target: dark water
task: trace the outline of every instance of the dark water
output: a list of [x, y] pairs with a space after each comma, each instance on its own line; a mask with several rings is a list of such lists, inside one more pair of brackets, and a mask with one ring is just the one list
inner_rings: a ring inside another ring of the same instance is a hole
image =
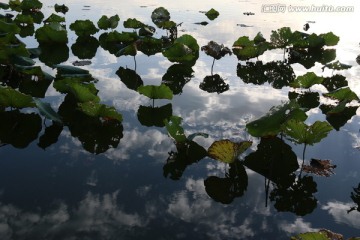
[[[221, 193], [215, 197], [209, 193], [209, 185], [204, 186], [216, 177], [225, 179], [235, 167], [206, 157], [195, 163], [189, 154], [174, 161], [170, 154], [180, 149], [169, 136], [165, 126], [156, 126], [152, 121], [157, 113], [147, 114], [144, 119], [138, 116], [141, 108], [152, 106], [153, 101], [126, 87], [116, 72], [121, 68], [135, 70], [134, 58], [125, 56], [119, 58], [99, 47], [90, 65], [83, 67], [99, 80], [96, 84], [101, 102], [114, 107], [123, 117], [121, 124], [104, 124], [72, 112], [72, 99], [56, 91], [52, 85], [46, 91], [46, 102], [70, 119], [68, 124], [62, 129], [55, 126], [52, 130], [61, 132], [57, 140], [47, 140], [42, 137], [52, 124], [49, 120], [44, 121], [33, 109], [16, 110], [7, 108], [1, 119], [3, 133], [12, 128], [17, 129], [14, 136], [3, 134], [0, 151], [0, 239], [197, 239], [287, 239], [296, 234], [325, 228], [348, 237], [360, 235], [360, 213], [356, 210], [348, 212], [352, 207], [359, 207], [350, 196], [360, 182], [360, 159], [359, 110], [337, 130], [332, 130], [326, 138], [313, 146], [307, 146], [305, 158], [307, 164], [313, 158], [331, 161], [336, 167], [333, 175], [326, 177], [303, 173], [303, 192], [289, 191], [282, 194], [277, 185], [258, 173], [243, 165], [239, 164], [242, 180], [239, 195], [226, 196], [229, 181], [212, 183]], [[242, 161], [261, 146], [268, 146], [268, 156], [276, 155], [279, 148], [284, 149], [286, 158], [294, 153], [295, 160], [302, 164], [303, 145], [296, 145], [286, 139], [262, 139], [250, 136], [245, 130], [245, 124], [267, 113], [271, 107], [279, 105], [288, 100], [289, 86], [278, 90], [267, 83], [262, 85], [245, 84], [236, 72], [238, 61], [235, 56], [227, 56], [215, 62], [214, 73], [221, 75], [230, 89], [220, 94], [207, 92], [199, 87], [206, 76], [211, 75], [212, 59], [200, 51], [200, 56], [193, 68], [192, 77], [172, 100], [155, 100], [154, 107], [161, 107], [167, 105], [173, 115], [182, 117], [182, 126], [187, 136], [199, 132], [209, 134], [207, 138], [199, 136], [193, 140], [206, 150], [214, 141], [225, 139], [236, 141], [252, 140], [254, 145], [239, 159]], [[193, 24], [207, 19], [199, 10], [208, 10], [208, 6], [196, 3], [181, 8], [175, 3], [153, 2], [116, 3], [112, 6], [98, 2], [83, 4], [83, 2], [64, 2], [70, 9], [66, 16], [68, 25], [76, 19], [98, 19], [103, 14], [119, 14], [121, 18], [120, 25], [125, 19], [135, 17], [141, 21], [151, 23], [150, 14], [157, 6], [164, 6], [169, 10], [174, 21], [183, 23], [179, 36], [183, 32], [194, 36], [202, 47], [211, 39], [230, 47], [237, 38], [244, 35], [255, 36], [260, 30], [268, 40], [270, 31], [285, 26], [301, 31], [304, 21], [316, 19], [310, 30], [318, 34], [333, 30], [341, 39], [337, 47], [337, 60], [354, 66], [349, 70], [342, 72], [346, 77], [352, 90], [359, 96], [359, 67], [354, 60], [360, 51], [357, 45], [359, 38], [358, 33], [348, 33], [342, 29], [341, 24], [329, 26], [328, 22], [335, 18], [343, 24], [357, 13], [345, 13], [340, 17], [334, 14], [300, 16], [293, 14], [268, 16], [260, 10], [262, 3], [253, 1], [249, 2], [232, 1], [229, 6], [213, 1], [208, 4], [220, 11], [220, 17], [206, 26]], [[139, 53], [136, 57], [136, 72], [145, 84], [159, 85], [173, 64], [160, 54], [149, 57]], [[307, 112], [307, 124], [327, 119], [318, 107]], [[273, 51], [260, 57], [263, 62], [283, 59], [282, 51]], [[71, 32], [69, 36], [69, 58], [62, 64], [70, 64], [78, 59], [70, 50], [77, 37]], [[302, 75], [308, 70], [295, 63], [294, 68], [296, 75]], [[37, 41], [29, 36], [24, 41], [31, 47], [37, 47]], [[45, 3], [44, 12], [47, 17], [52, 10], [52, 3]], [[56, 71], [38, 61], [42, 68], [52, 74]], [[272, 197], [277, 193], [285, 199], [281, 204]], [[311, 71], [323, 75], [321, 68], [317, 64]], [[299, 174], [298, 169], [291, 177], [295, 184]], [[12, 125], [12, 119], [19, 119], [20, 127]], [[255, 16], [244, 16], [245, 11], [255, 12]], [[324, 92], [323, 88], [315, 86], [315, 91]], [[236, 24], [245, 24], [253, 27], [241, 27]], [[300, 187], [299, 182], [289, 189]], [[286, 171], [286, 164], [278, 167]]]

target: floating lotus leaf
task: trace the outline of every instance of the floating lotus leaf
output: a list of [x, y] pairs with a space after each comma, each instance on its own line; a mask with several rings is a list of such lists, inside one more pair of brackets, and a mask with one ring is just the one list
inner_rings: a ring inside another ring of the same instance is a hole
[[21, 12], [25, 15], [30, 15], [33, 19], [34, 23], [39, 24], [41, 24], [45, 16], [44, 15], [41, 11], [37, 11], [37, 10], [35, 11], [29, 10], [27, 11], [26, 11]]
[[43, 4], [38, 0], [23, 0], [21, 3], [21, 9], [26, 11], [29, 10], [33, 11], [37, 11], [42, 8]]
[[227, 54], [231, 55], [232, 53], [230, 49], [213, 41], [210, 41], [208, 44], [202, 47], [201, 46], [201, 50], [205, 52], [208, 55], [218, 60], [219, 59], [223, 57]]
[[29, 15], [28, 15], [19, 14], [15, 17], [14, 22], [20, 25], [29, 25], [34, 24], [34, 22], [33, 18]]
[[321, 109], [322, 113], [326, 115], [326, 120], [338, 131], [339, 131], [341, 127], [345, 125], [352, 117], [356, 115], [356, 112], [359, 107], [357, 106], [346, 106], [346, 102], [340, 102], [337, 106], [329, 105], [321, 105], [319, 108]]
[[199, 56], [199, 46], [195, 38], [194, 39], [191, 35], [185, 34], [175, 40], [173, 45], [166, 49], [162, 52], [163, 54], [169, 61], [174, 62], [185, 63], [189, 64], [194, 65]]
[[152, 99], [167, 99], [171, 100], [173, 98], [173, 94], [170, 88], [167, 86], [163, 84], [162, 84], [159, 86], [152, 85], [140, 86], [137, 90], [138, 92]]
[[227, 163], [232, 163], [237, 159], [239, 155], [246, 151], [252, 144], [252, 141], [233, 142], [227, 139], [225, 140], [216, 141], [208, 148], [208, 153], [210, 157], [219, 161]]
[[313, 72], [309, 72], [304, 75], [300, 76], [298, 76], [295, 80], [295, 81], [290, 84], [291, 87], [298, 88], [305, 88], [307, 89], [316, 84], [320, 84], [322, 83], [324, 79], [323, 77], [319, 77]]
[[309, 126], [304, 123], [304, 122], [292, 119], [291, 119], [284, 124], [282, 128], [285, 135], [286, 134], [293, 141], [298, 144], [302, 144], [313, 145], [316, 143], [320, 142], [322, 139], [326, 137], [331, 130], [333, 130], [332, 126], [328, 123], [327, 122], [317, 121], [311, 125]]
[[23, 3], [19, 0], [9, 0], [9, 7], [12, 8], [10, 9], [18, 12], [22, 11], [21, 7], [21, 3]]
[[70, 29], [74, 31], [76, 31], [75, 32], [77, 36], [89, 36], [94, 34], [98, 32], [99, 31], [95, 26], [92, 21], [88, 20], [76, 20], [74, 23], [70, 24]]
[[219, 12], [216, 10], [212, 8], [210, 10], [205, 13], [205, 14], [208, 18], [209, 20], [213, 20], [217, 18], [219, 16]]
[[[57, 77], [55, 81], [54, 82], [53, 87], [58, 91], [62, 93], [69, 93], [70, 91], [69, 84], [75, 83], [82, 84], [86, 84], [94, 80], [91, 76], [85, 75], [81, 76], [83, 75], [77, 76], [79, 75], [67, 75], [69, 76], [65, 76]], [[91, 85], [87, 87], [89, 87], [91, 92], [95, 94], [97, 93], [97, 91], [94, 86], [95, 85]]]
[[309, 49], [310, 48], [321, 48], [325, 45], [325, 41], [324, 38], [321, 37], [313, 33], [314, 34], [309, 35], [307, 39]]
[[299, 105], [293, 101], [289, 102], [279, 106], [274, 107], [264, 116], [258, 119], [247, 124], [246, 127], [247, 131], [253, 136], [257, 137], [272, 136], [276, 136], [281, 130], [282, 124], [291, 119], [295, 119], [301, 121], [306, 120], [307, 116], [305, 112], [301, 110]]
[[293, 34], [290, 28], [288, 27], [284, 27], [282, 28], [281, 28], [276, 31], [272, 31], [270, 38], [271, 46], [275, 48], [284, 48], [288, 46], [292, 43], [293, 39], [292, 40]]
[[57, 43], [66, 43], [68, 42], [67, 33], [66, 29], [59, 23], [53, 22], [43, 26], [36, 30], [35, 35], [36, 39], [40, 42], [45, 43], [52, 43], [50, 44]]
[[167, 9], [166, 9], [163, 7], [159, 7], [154, 10], [151, 15], [151, 20], [152, 18], [153, 23], [159, 27], [161, 26], [161, 24], [170, 20], [170, 14]]
[[237, 57], [240, 60], [246, 60], [257, 57], [261, 55], [267, 50], [268, 50], [270, 46], [269, 43], [265, 42], [260, 42], [259, 44], [255, 44], [255, 41], [251, 40], [250, 40], [248, 36], [242, 36], [234, 42], [232, 48], [233, 48], [233, 52]]
[[168, 119], [164, 120], [165, 125], [168, 132], [170, 136], [174, 139], [176, 143], [183, 143], [187, 141], [187, 139], [184, 133], [184, 129], [181, 126], [181, 124], [182, 118], [177, 116], [172, 116]]
[[54, 8], [56, 12], [60, 12], [64, 14], [68, 12], [69, 8], [65, 5], [64, 4], [60, 5], [59, 4], [55, 4]]
[[120, 122], [122, 121], [122, 115], [119, 113], [117, 111], [114, 107], [112, 107], [96, 102], [89, 101], [87, 102], [79, 103], [79, 108], [80, 106], [81, 111], [90, 116], [95, 117], [99, 117], [108, 120], [116, 120]]
[[120, 19], [118, 15], [113, 15], [115, 16], [108, 17], [104, 15], [98, 20], [97, 24], [100, 29], [106, 30], [110, 28], [113, 29], [115, 29], [118, 25], [118, 21], [119, 23]]
[[134, 18], [130, 18], [125, 21], [124, 22], [123, 24], [125, 28], [130, 28], [137, 29], [141, 28], [145, 26], [145, 24]]
[[162, 43], [161, 39], [157, 39], [152, 37], [149, 37], [147, 36], [136, 41], [137, 50], [142, 52], [146, 55], [149, 56], [154, 55], [158, 53], [161, 53], [162, 49]]
[[328, 97], [332, 99], [335, 99], [341, 101], [345, 101], [350, 102], [353, 100], [359, 100], [359, 98], [356, 93], [352, 91], [349, 87], [344, 87], [346, 88], [343, 88], [336, 90], [335, 91], [323, 94], [323, 96]]
[[30, 107], [35, 107], [35, 102], [34, 104], [33, 99], [31, 96], [21, 93], [18, 91], [10, 87], [0, 87], [0, 106], [5, 107], [20, 108], [18, 109]]
[[59, 124], [62, 124], [62, 122], [61, 118], [58, 113], [54, 111], [50, 104], [42, 101], [40, 99], [34, 98], [34, 103], [35, 101], [36, 106], [39, 110], [40, 114], [41, 114], [46, 117], [46, 118], [55, 122]]
[[337, 45], [340, 39], [340, 38], [331, 32], [327, 32], [329, 33], [323, 34], [318, 35], [324, 39], [326, 47], [327, 46], [333, 46]]
[[20, 32], [20, 28], [14, 23], [7, 23], [3, 21], [0, 21], [0, 32], [7, 33], [18, 34]]
[[88, 84], [70, 83], [69, 85], [68, 83], [69, 89], [69, 91], [74, 95], [78, 102], [82, 103], [86, 102], [90, 102], [90, 101], [94, 102], [98, 102], [101, 100], [100, 99], [96, 94], [94, 84]]
[[44, 23], [49, 23], [53, 22], [60, 23], [65, 23], [65, 17], [60, 16], [56, 14], [52, 13], [45, 21], [44, 19]]

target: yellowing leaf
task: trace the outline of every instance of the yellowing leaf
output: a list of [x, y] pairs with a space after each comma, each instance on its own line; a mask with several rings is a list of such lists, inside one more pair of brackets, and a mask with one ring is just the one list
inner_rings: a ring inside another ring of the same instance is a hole
[[235, 161], [238, 156], [246, 150], [252, 145], [252, 141], [244, 141], [239, 143], [235, 143], [227, 139], [224, 140], [216, 141], [209, 147], [208, 152], [209, 156], [214, 159], [227, 163], [231, 163]]

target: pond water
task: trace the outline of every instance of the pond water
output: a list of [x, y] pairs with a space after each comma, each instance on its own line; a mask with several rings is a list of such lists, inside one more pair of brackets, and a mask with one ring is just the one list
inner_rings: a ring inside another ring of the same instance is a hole
[[[5, 108], [1, 111], [0, 186], [0, 239], [163, 239], [288, 239], [296, 234], [327, 229], [341, 234], [346, 238], [360, 236], [360, 188], [360, 111], [356, 100], [347, 105], [350, 113], [333, 117], [325, 115], [318, 105], [307, 111], [306, 125], [328, 120], [334, 129], [318, 143], [306, 146], [305, 165], [312, 159], [329, 160], [335, 167], [327, 177], [298, 170], [289, 171], [287, 179], [279, 182], [257, 168], [242, 162], [257, 159], [279, 159], [275, 172], [288, 171], [289, 167], [281, 158], [293, 158], [302, 166], [304, 144], [295, 144], [286, 137], [266, 138], [253, 137], [246, 129], [246, 124], [262, 117], [273, 107], [289, 101], [288, 93], [295, 90], [287, 85], [276, 87], [270, 82], [257, 83], [239, 76], [239, 65], [247, 66], [245, 61], [239, 61], [235, 55], [227, 55], [214, 62], [213, 73], [220, 76], [223, 82], [207, 87], [203, 78], [212, 75], [213, 58], [201, 51], [195, 64], [189, 68], [178, 66], [159, 53], [149, 56], [139, 52], [134, 56], [116, 56], [99, 46], [90, 64], [80, 67], [89, 71], [97, 81], [96, 86], [101, 103], [114, 107], [122, 116], [121, 124], [110, 121], [96, 121], [75, 111], [73, 100], [50, 84], [42, 101], [49, 103], [68, 122], [61, 128], [49, 120], [39, 123], [38, 111], [32, 107], [20, 110]], [[211, 40], [230, 48], [239, 37], [247, 35], [252, 40], [260, 31], [268, 41], [272, 31], [285, 27], [304, 32], [303, 26], [309, 22], [307, 33], [319, 34], [332, 32], [341, 39], [335, 47], [337, 60], [353, 67], [335, 72], [345, 76], [351, 90], [360, 97], [360, 68], [355, 59], [360, 53], [360, 32], [353, 28], [355, 23], [360, 21], [360, 4], [356, 1], [316, 1], [317, 6], [353, 6], [353, 12], [292, 12], [288, 6], [312, 6], [314, 1], [278, 1], [266, 3], [286, 7], [283, 14], [258, 0], [230, 1], [166, 1], [113, 1], [107, 0], [44, 2], [42, 10], [46, 18], [51, 15], [55, 3], [68, 5], [69, 9], [65, 16], [68, 33], [68, 55], [61, 64], [69, 65], [81, 59], [73, 53], [77, 36], [68, 27], [76, 20], [90, 19], [96, 24], [102, 15], [112, 16], [118, 14], [121, 19], [117, 31], [133, 31], [123, 27], [123, 22], [130, 17], [153, 26], [151, 15], [155, 8], [164, 7], [169, 11], [173, 21], [181, 24], [178, 28], [178, 36], [188, 34], [194, 37], [201, 48]], [[197, 156], [202, 149], [206, 150], [216, 141], [225, 139], [235, 142], [252, 141], [252, 145], [232, 166], [205, 156]], [[125, 77], [136, 73], [145, 85], [159, 85], [166, 82], [173, 87], [174, 96], [172, 100], [160, 99], [153, 100], [131, 89]], [[195, 136], [189, 148], [185, 150], [170, 137], [162, 119], [164, 115], [180, 116], [185, 135], [204, 133], [208, 136]], [[322, 63], [316, 62], [309, 70], [297, 62], [290, 65], [297, 77], [311, 71], [322, 77], [332, 77], [334, 71], [322, 68]], [[275, 61], [284, 61], [283, 49], [274, 49], [248, 61], [254, 63], [259, 60], [264, 64]], [[57, 68], [49, 67], [44, 58], [34, 60], [45, 71], [55, 77]], [[212, 22], [201, 12], [215, 9], [221, 14]], [[23, 39], [28, 48], [36, 48], [40, 44], [31, 36]], [[328, 93], [323, 85], [317, 84], [311, 87], [312, 92]], [[52, 53], [59, 49], [49, 49], [48, 61], [55, 61]], [[321, 104], [335, 102], [320, 95]], [[14, 118], [21, 129], [12, 131]], [[166, 31], [157, 29], [156, 36], [166, 35]], [[172, 78], [180, 78], [183, 82], [171, 82]], [[259, 73], [250, 68], [250, 75]], [[104, 31], [94, 34], [97, 39]], [[207, 25], [195, 24], [207, 21]], [[85, 45], [80, 52], [88, 50]]]

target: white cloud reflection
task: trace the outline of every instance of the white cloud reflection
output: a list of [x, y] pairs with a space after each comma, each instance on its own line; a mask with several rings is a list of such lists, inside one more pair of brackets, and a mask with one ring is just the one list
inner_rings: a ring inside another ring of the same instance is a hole
[[327, 211], [334, 219], [337, 223], [345, 224], [354, 228], [359, 229], [360, 229], [360, 212], [356, 211], [353, 211], [349, 213], [347, 211], [353, 207], [355, 203], [346, 203], [335, 201], [333, 202], [328, 202], [326, 205], [322, 206], [322, 209]]

